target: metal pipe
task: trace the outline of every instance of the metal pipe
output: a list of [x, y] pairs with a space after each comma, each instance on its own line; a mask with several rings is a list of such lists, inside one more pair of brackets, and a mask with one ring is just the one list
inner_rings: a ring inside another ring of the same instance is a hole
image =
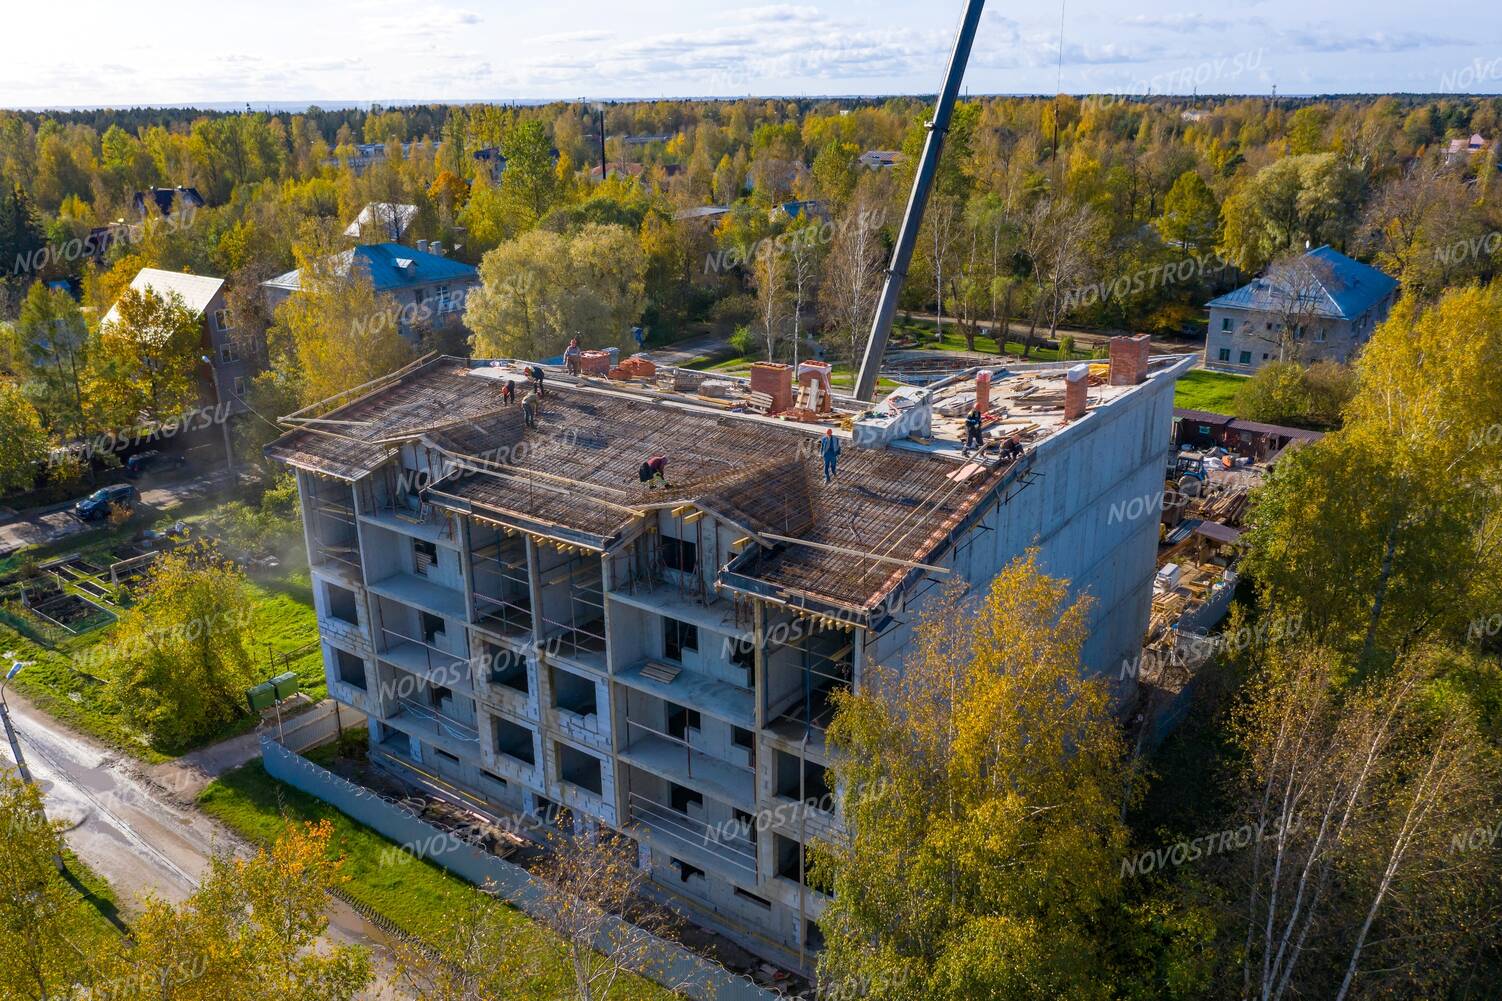
[[914, 180], [913, 187], [886, 276], [854, 391], [856, 399], [871, 401], [874, 397], [881, 363], [890, 334], [898, 299], [905, 281], [923, 214], [936, 173], [955, 102], [984, 5], [984, 0], [968, 0], [952, 54], [936, 104], [933, 118], [927, 125], [928, 132]]

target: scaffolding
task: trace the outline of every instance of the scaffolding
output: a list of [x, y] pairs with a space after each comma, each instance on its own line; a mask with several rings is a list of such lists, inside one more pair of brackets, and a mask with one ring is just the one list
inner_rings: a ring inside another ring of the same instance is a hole
[[500, 635], [512, 637], [531, 636], [534, 622], [525, 538], [510, 529], [476, 519], [470, 536], [476, 539], [470, 550], [476, 625]]
[[310, 476], [308, 509], [313, 513], [310, 525], [316, 560], [337, 563], [358, 576], [361, 570], [361, 560], [358, 545], [355, 504], [351, 487], [347, 484], [317, 476]]
[[[776, 715], [774, 724], [787, 724], [784, 733], [792, 732], [803, 738], [821, 739], [834, 715], [834, 694], [838, 691], [847, 691], [853, 686], [853, 636], [845, 626], [827, 627], [817, 620], [808, 619], [808, 630], [795, 641], [783, 644], [778, 648], [798, 650], [800, 687], [793, 700]], [[768, 656], [776, 651], [767, 650]]]
[[[563, 561], [540, 575], [539, 585], [542, 607], [539, 611], [544, 642], [548, 650], [576, 659], [591, 655], [604, 656], [607, 643], [605, 632], [602, 566], [600, 554], [577, 547], [551, 547], [564, 556]], [[565, 610], [555, 619], [546, 612], [550, 589], [562, 589], [565, 599]]]

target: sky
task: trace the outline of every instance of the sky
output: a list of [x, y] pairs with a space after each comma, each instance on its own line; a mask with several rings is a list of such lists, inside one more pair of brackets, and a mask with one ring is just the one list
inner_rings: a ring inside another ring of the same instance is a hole
[[[161, 0], [148, 6], [117, 0], [67, 0], [64, 8], [5, 0], [6, 58], [0, 65], [0, 106], [29, 107], [295, 102], [439, 101], [720, 96], [876, 95], [935, 92], [947, 60], [964, 0], [833, 0], [788, 4], [702, 0], [407, 0]], [[1263, 0], [992, 2], [988, 3], [964, 82], [969, 93], [1236, 93], [1439, 92], [1502, 93], [1502, 5], [1492, 0]]]

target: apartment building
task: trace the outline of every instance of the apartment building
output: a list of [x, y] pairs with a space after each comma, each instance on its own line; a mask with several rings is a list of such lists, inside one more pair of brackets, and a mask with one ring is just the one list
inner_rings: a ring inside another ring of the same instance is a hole
[[[924, 389], [903, 388], [874, 408], [839, 398], [816, 401], [800, 371], [800, 422], [753, 413], [758, 397], [744, 384], [720, 402], [680, 389], [692, 373], [658, 373], [659, 381], [628, 383], [551, 372], [536, 428], [500, 396], [503, 382], [524, 379], [521, 364], [434, 358], [300, 417], [266, 452], [297, 472], [330, 696], [368, 714], [372, 761], [482, 812], [597, 822], [630, 834], [656, 890], [688, 916], [778, 963], [809, 970], [821, 941], [817, 924], [828, 898], [805, 872], [806, 844], [841, 829], [825, 737], [835, 691], [859, 685], [873, 664], [901, 665], [923, 606], [952, 578], [982, 589], [1011, 558], [1036, 545], [1044, 568], [1094, 596], [1086, 664], [1111, 674], [1140, 647], [1150, 608], [1158, 519], [1113, 519], [1112, 504], [1161, 491], [1170, 434], [1174, 380], [1194, 359], [1149, 363], [1146, 339], [1120, 339], [1108, 381], [1080, 366], [968, 372]], [[819, 437], [846, 415], [852, 423], [833, 483], [823, 479]], [[988, 450], [972, 456], [960, 448], [961, 419], [972, 404], [990, 415]], [[666, 484], [651, 488], [636, 475], [646, 455], [667, 456]]]
[[1209, 316], [1204, 361], [1206, 369], [1250, 375], [1271, 361], [1291, 361], [1308, 364], [1325, 359], [1349, 364], [1389, 312], [1398, 295], [1398, 283], [1384, 272], [1355, 260], [1325, 245], [1307, 252], [1297, 264], [1263, 276], [1206, 304]]

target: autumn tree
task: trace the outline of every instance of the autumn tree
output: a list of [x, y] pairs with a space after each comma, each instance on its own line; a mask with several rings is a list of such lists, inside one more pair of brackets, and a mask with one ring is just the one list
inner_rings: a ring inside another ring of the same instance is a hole
[[55, 861], [65, 849], [60, 824], [46, 819], [41, 791], [8, 768], [0, 769], [0, 932], [0, 998], [22, 1001], [63, 1001], [84, 996], [84, 989], [96, 976], [91, 957], [118, 946], [118, 939], [103, 930], [97, 918], [91, 920], [83, 902], [57, 869]]
[[0, 441], [4, 441], [4, 447], [0, 449], [0, 494], [30, 489], [36, 482], [48, 455], [48, 439], [37, 411], [13, 380], [0, 378]]
[[574, 832], [550, 836], [548, 853], [536, 871], [541, 892], [530, 912], [559, 936], [559, 955], [568, 973], [568, 984], [552, 995], [575, 1001], [602, 1001], [631, 991], [635, 973], [649, 976], [672, 992], [697, 994], [706, 987], [694, 977], [675, 972], [674, 956], [663, 948], [676, 928], [671, 913], [652, 906], [643, 898], [647, 875], [637, 864], [637, 842], [600, 825], [575, 824]]
[[636, 235], [622, 226], [590, 224], [569, 237], [546, 230], [532, 230], [488, 253], [480, 264], [481, 286], [467, 297], [465, 322], [473, 333], [471, 343], [476, 357], [544, 358], [561, 353], [570, 338], [578, 335], [586, 346], [626, 346], [631, 343], [630, 327], [638, 321], [645, 305], [646, 260]]
[[76, 435], [86, 431], [83, 383], [87, 367], [88, 328], [78, 304], [67, 293], [36, 282], [31, 286], [22, 305], [16, 328], [20, 341], [21, 360], [25, 375], [34, 387], [41, 410], [58, 430]]
[[509, 130], [501, 146], [502, 153], [506, 158], [506, 169], [501, 178], [500, 193], [511, 215], [512, 232], [523, 232], [541, 219], [553, 202], [558, 181], [554, 168], [551, 145], [545, 127], [538, 121], [523, 121]]
[[326, 820], [283, 832], [271, 845], [246, 858], [215, 856], [206, 879], [187, 900], [175, 906], [157, 898], [149, 899], [132, 929], [132, 941], [107, 962], [110, 997], [128, 1001], [217, 1001], [224, 998], [297, 998], [301, 1001], [349, 1001], [361, 997], [371, 978], [369, 954], [361, 947], [320, 942], [327, 928], [330, 892], [343, 881], [340, 864], [331, 850], [332, 824]]
[[1328, 646], [1391, 657], [1429, 635], [1457, 635], [1469, 621], [1502, 603], [1502, 513], [1498, 501], [1502, 467], [1502, 436], [1496, 431], [1502, 410], [1502, 385], [1490, 375], [1502, 361], [1502, 291], [1493, 287], [1455, 290], [1427, 309], [1405, 298], [1377, 330], [1357, 360], [1357, 386], [1342, 429], [1284, 456], [1256, 496], [1249, 515], [1248, 552], [1242, 564], [1266, 601], [1303, 618], [1307, 629]]
[[1187, 253], [1201, 254], [1214, 245], [1219, 225], [1219, 207], [1212, 191], [1196, 171], [1186, 171], [1177, 179], [1165, 198], [1163, 213], [1158, 221], [1158, 229], [1163, 238]]
[[267, 331], [268, 353], [294, 370], [302, 404], [316, 402], [385, 375], [411, 361], [412, 348], [401, 332], [401, 310], [393, 298], [377, 293], [368, 274], [357, 267], [354, 251], [335, 254], [327, 241], [314, 237], [296, 247], [300, 287], [276, 308], [272, 327]]
[[1279, 159], [1267, 165], [1228, 197], [1222, 207], [1223, 225], [1220, 253], [1245, 271], [1258, 271], [1280, 254], [1322, 244], [1344, 245], [1355, 229], [1356, 211], [1362, 192], [1362, 176], [1333, 153], [1316, 153]]
[[839, 339], [840, 353], [857, 365], [864, 350], [879, 294], [888, 252], [881, 238], [879, 211], [870, 199], [858, 194], [835, 223], [834, 236], [824, 262], [823, 277], [819, 291], [820, 311], [825, 324]]
[[1495, 747], [1482, 738], [1473, 706], [1436, 689], [1451, 655], [1440, 649], [1419, 649], [1389, 670], [1350, 680], [1355, 665], [1336, 651], [1312, 645], [1273, 651], [1248, 695], [1235, 737], [1246, 758], [1245, 813], [1259, 835], [1244, 856], [1233, 857], [1231, 884], [1244, 904], [1239, 924], [1240, 996], [1265, 1001], [1296, 997], [1440, 996], [1463, 976], [1452, 958], [1468, 946], [1484, 943], [1500, 916], [1496, 891], [1502, 868], [1497, 853], [1470, 845], [1467, 836], [1494, 823], [1502, 780]]
[[102, 323], [95, 344], [90, 347], [90, 368], [85, 396], [97, 408], [106, 425], [123, 426], [142, 416], [156, 420], [171, 420], [191, 408], [199, 399], [198, 375], [202, 350], [201, 318], [186, 307], [176, 291], [161, 295], [149, 286], [142, 289], [126, 288], [115, 305], [113, 315]]
[[833, 889], [820, 923], [827, 945], [820, 957], [820, 976], [832, 992], [854, 990], [871, 999], [1107, 997], [1111, 975], [1104, 965], [1096, 924], [1120, 893], [1117, 870], [1128, 840], [1121, 818], [1124, 790], [1132, 789], [1105, 682], [1080, 674], [1089, 599], [1069, 600], [1068, 583], [1040, 574], [1034, 552], [1007, 565], [983, 596], [969, 600], [952, 588], [917, 626], [913, 654], [900, 672], [878, 666], [855, 693], [842, 695], [828, 734], [847, 838], [813, 843], [813, 876]]
[[250, 645], [252, 610], [242, 570], [207, 545], [198, 545], [163, 554], [156, 560], [134, 606], [123, 615], [110, 644], [113, 673], [111, 686], [116, 704], [157, 748], [181, 749], [205, 738], [244, 712], [244, 692], [256, 680]]

